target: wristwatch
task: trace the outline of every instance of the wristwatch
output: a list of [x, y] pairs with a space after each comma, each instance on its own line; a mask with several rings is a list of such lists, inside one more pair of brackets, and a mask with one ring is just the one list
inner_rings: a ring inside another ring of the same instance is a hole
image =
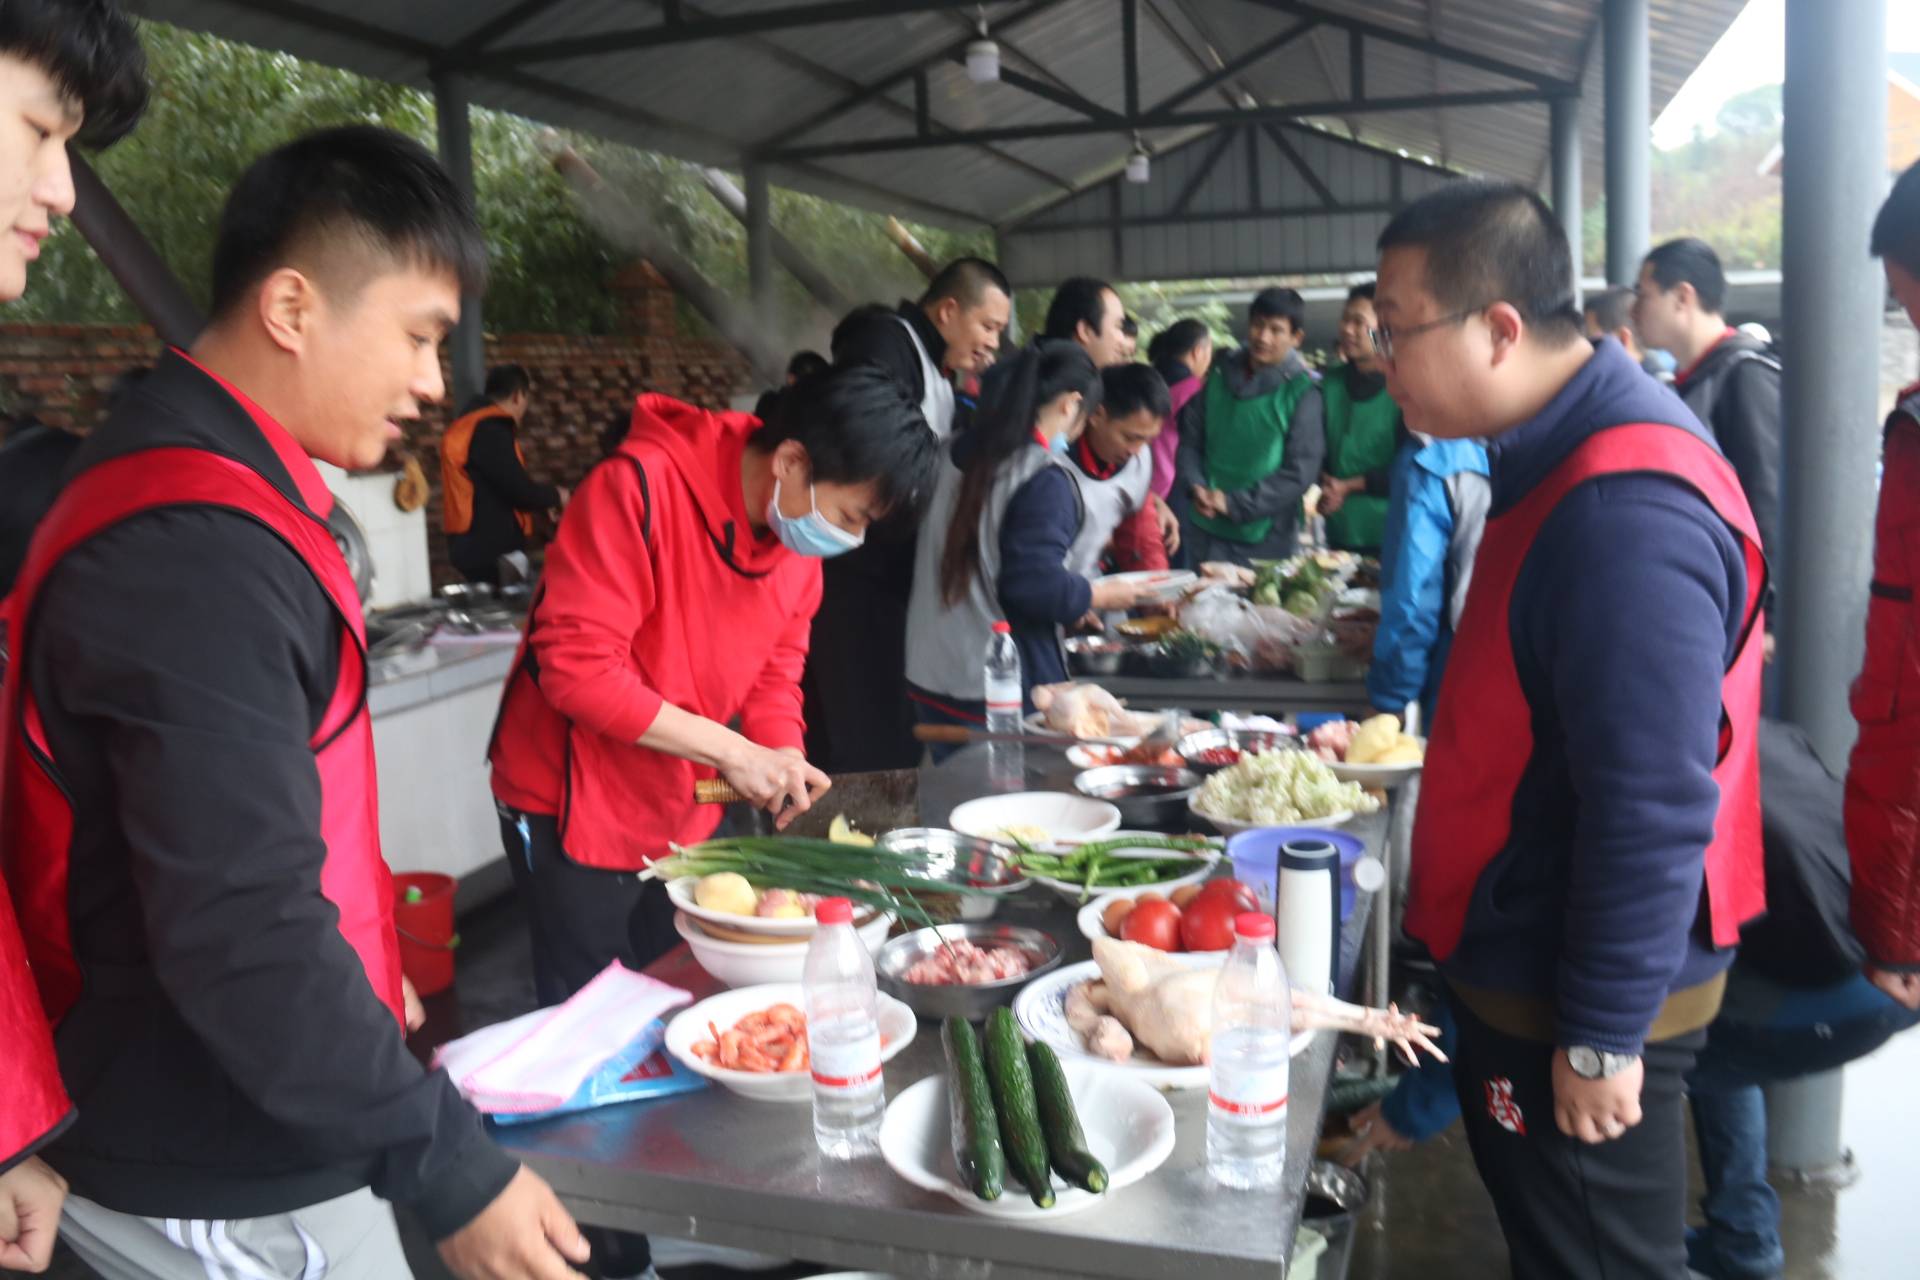
[[1570, 1067], [1576, 1075], [1588, 1080], [1609, 1078], [1626, 1069], [1638, 1059], [1638, 1055], [1620, 1054], [1601, 1051], [1588, 1046], [1573, 1046], [1566, 1049]]

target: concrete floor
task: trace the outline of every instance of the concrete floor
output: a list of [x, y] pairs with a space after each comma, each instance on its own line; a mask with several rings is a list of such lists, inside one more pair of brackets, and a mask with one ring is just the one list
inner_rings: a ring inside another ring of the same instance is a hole
[[[1854, 1185], [1838, 1192], [1783, 1188], [1784, 1237], [1789, 1257], [1787, 1280], [1911, 1280], [1920, 1274], [1914, 1255], [1920, 1235], [1912, 1188], [1920, 1184], [1920, 1115], [1911, 1082], [1920, 1078], [1920, 1033], [1911, 1033], [1848, 1069], [1844, 1137], [1857, 1159], [1861, 1175]], [[1372, 1203], [1360, 1223], [1350, 1280], [1484, 1280], [1505, 1274], [1504, 1253], [1491, 1205], [1479, 1184], [1464, 1140], [1456, 1130], [1408, 1153], [1375, 1158], [1371, 1167]], [[456, 990], [428, 1001], [429, 1024], [415, 1041], [426, 1046], [533, 1008], [534, 994], [526, 962], [524, 931], [510, 899], [463, 917], [460, 979]], [[444, 1280], [447, 1275], [423, 1238], [407, 1233], [418, 1280]], [[669, 1270], [669, 1280], [716, 1280], [736, 1273], [707, 1266]], [[49, 1273], [59, 1280], [87, 1280], [94, 1273], [66, 1254]], [[766, 1280], [785, 1280], [814, 1274], [809, 1267], [759, 1273]]]

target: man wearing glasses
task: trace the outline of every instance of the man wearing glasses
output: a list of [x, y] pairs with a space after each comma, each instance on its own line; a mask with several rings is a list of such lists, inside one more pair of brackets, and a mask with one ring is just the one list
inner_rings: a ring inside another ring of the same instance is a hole
[[1440, 693], [1416, 826], [1406, 927], [1438, 960], [1457, 1023], [1456, 1083], [1476, 1163], [1497, 1207], [1517, 1278], [1663, 1280], [1686, 1273], [1682, 1081], [1718, 1008], [1739, 927], [1763, 909], [1757, 754], [1761, 599], [1766, 577], [1757, 532], [1735, 474], [1695, 416], [1613, 344], [1589, 345], [1572, 297], [1569, 249], [1554, 217], [1534, 194], [1512, 185], [1461, 180], [1398, 214], [1381, 237], [1375, 342], [1410, 428], [1441, 438], [1486, 437], [1491, 467], [1490, 511]]

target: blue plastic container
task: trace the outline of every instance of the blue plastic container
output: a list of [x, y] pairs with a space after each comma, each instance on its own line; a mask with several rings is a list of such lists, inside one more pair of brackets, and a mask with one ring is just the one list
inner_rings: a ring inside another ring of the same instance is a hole
[[1227, 840], [1226, 852], [1233, 865], [1235, 877], [1249, 885], [1267, 903], [1277, 902], [1278, 860], [1281, 847], [1289, 841], [1304, 838], [1320, 838], [1332, 843], [1339, 850], [1341, 865], [1341, 914], [1343, 920], [1352, 913], [1355, 895], [1352, 866], [1365, 854], [1365, 841], [1337, 829], [1305, 826], [1267, 828], [1238, 834]]

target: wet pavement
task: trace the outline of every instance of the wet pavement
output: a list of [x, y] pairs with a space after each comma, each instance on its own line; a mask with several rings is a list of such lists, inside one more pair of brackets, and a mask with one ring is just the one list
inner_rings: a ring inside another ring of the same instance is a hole
[[[1844, 1124], [1845, 1141], [1855, 1154], [1860, 1175], [1854, 1185], [1838, 1191], [1781, 1186], [1788, 1280], [1913, 1280], [1920, 1275], [1920, 1211], [1913, 1192], [1920, 1183], [1920, 1106], [1914, 1103], [1914, 1081], [1920, 1081], [1920, 1032], [1910, 1033], [1848, 1069]], [[1456, 1130], [1409, 1152], [1371, 1158], [1372, 1201], [1360, 1222], [1349, 1280], [1486, 1280], [1506, 1274], [1504, 1252], [1491, 1204], [1477, 1181], [1464, 1137]], [[455, 990], [428, 1000], [429, 1022], [415, 1043], [429, 1045], [535, 1007], [524, 930], [512, 899], [503, 899], [461, 918], [460, 978]], [[423, 1237], [405, 1231], [418, 1280], [441, 1280], [447, 1276]], [[713, 1280], [741, 1273], [703, 1266], [669, 1269], [668, 1280]], [[84, 1280], [93, 1273], [66, 1254], [49, 1274], [61, 1280]], [[799, 1266], [757, 1274], [769, 1280], [812, 1275], [814, 1269]]]

